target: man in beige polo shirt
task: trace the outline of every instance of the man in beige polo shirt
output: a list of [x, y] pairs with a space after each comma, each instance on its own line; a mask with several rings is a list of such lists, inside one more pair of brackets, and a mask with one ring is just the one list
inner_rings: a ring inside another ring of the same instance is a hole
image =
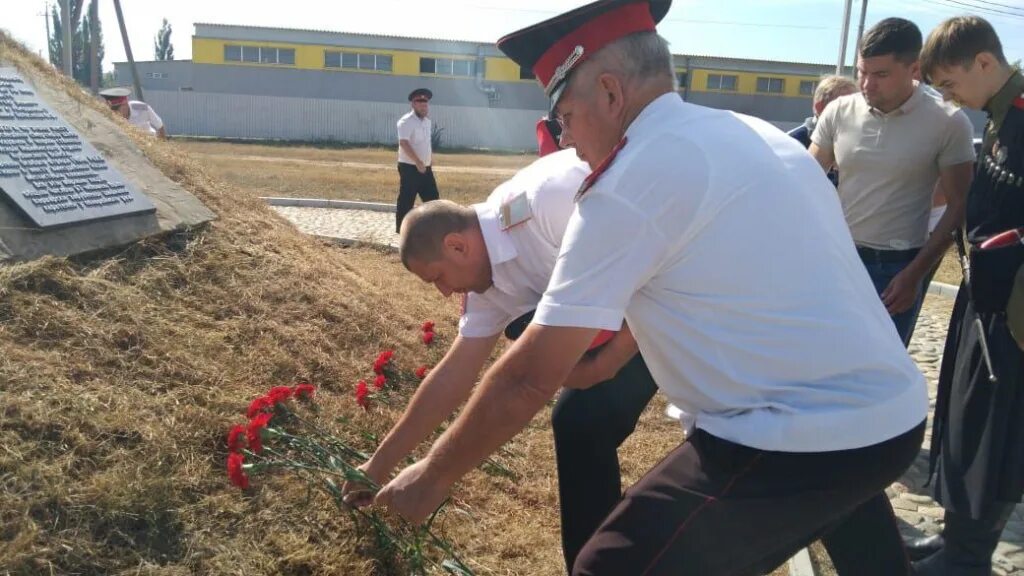
[[[809, 150], [826, 171], [836, 165], [841, 175], [838, 190], [844, 214], [860, 256], [904, 343], [908, 343], [925, 291], [922, 281], [951, 245], [953, 230], [963, 221], [966, 192], [971, 181], [974, 152], [972, 144], [973, 128], [965, 113], [929, 94], [915, 80], [923, 37], [915, 24], [898, 17], [881, 21], [863, 36], [857, 64], [861, 93], [842, 97], [831, 103], [820, 116]], [[928, 228], [932, 200], [937, 181], [947, 196], [948, 208], [929, 237]]]

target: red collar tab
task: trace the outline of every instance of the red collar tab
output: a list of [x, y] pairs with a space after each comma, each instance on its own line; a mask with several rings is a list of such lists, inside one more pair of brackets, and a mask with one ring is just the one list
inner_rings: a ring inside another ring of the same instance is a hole
[[1024, 110], [1024, 94], [1023, 94], [1017, 98], [1013, 101], [1013, 106], [1019, 109], [1020, 109]]
[[581, 198], [610, 166], [620, 151], [624, 148], [627, 143], [627, 137], [623, 137], [596, 169], [592, 173], [587, 176], [581, 185], [575, 197], [575, 201], [579, 201]]
[[655, 22], [651, 14], [648, 2], [631, 2], [593, 18], [562, 38], [541, 55], [535, 64], [533, 70], [538, 81], [544, 88], [545, 94], [549, 97], [575, 67], [605, 46], [618, 39], [637, 32], [656, 31]]
[[542, 157], [555, 152], [559, 151], [558, 139], [551, 132], [548, 126], [548, 122], [544, 117], [536, 123], [536, 133], [538, 145], [538, 156]]

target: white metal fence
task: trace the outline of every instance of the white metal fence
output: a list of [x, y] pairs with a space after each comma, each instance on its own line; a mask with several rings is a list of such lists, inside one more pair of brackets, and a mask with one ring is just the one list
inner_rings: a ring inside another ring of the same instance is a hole
[[[330, 141], [397, 145], [396, 121], [410, 109], [405, 104], [209, 93], [146, 90], [145, 96], [148, 102], [164, 120], [169, 134], [187, 136], [315, 141]], [[436, 128], [441, 128], [442, 146], [513, 150], [536, 150], [535, 123], [543, 115], [542, 111], [432, 105], [430, 115]]]

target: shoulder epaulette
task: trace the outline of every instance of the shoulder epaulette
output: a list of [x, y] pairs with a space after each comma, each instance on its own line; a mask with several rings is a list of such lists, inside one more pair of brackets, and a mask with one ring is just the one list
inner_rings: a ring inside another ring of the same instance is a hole
[[619, 152], [624, 148], [628, 140], [624, 136], [608, 155], [594, 171], [585, 178], [576, 194], [575, 199], [577, 201], [588, 191], [599, 178], [610, 166]]

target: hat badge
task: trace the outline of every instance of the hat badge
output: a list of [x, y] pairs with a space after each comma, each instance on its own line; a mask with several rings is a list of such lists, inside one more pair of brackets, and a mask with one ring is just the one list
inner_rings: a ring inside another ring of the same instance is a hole
[[549, 97], [553, 91], [564, 79], [568, 73], [582, 58], [584, 54], [584, 47], [581, 45], [577, 45], [563, 63], [556, 68], [548, 84], [545, 88], [545, 95]]

